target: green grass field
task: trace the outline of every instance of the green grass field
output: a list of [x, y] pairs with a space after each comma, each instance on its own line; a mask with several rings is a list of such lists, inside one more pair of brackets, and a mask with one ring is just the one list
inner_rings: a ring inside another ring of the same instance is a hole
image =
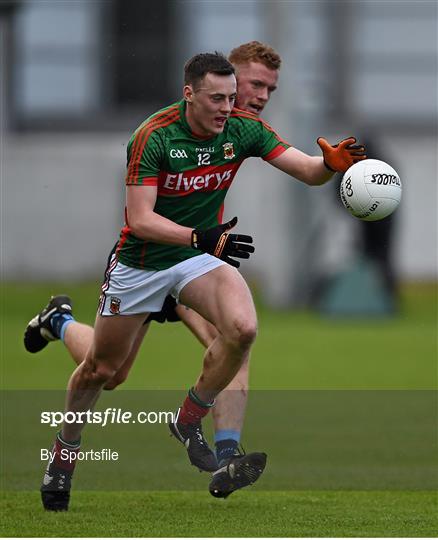
[[[32, 428], [25, 422], [28, 404], [23, 403], [21, 412], [6, 412], [2, 429], [2, 487], [0, 532], [5, 536], [93, 537], [106, 536], [256, 536], [435, 537], [438, 531], [438, 510], [436, 453], [432, 458], [427, 444], [417, 453], [417, 441], [435, 438], [436, 410], [425, 424], [420, 401], [418, 410], [406, 411], [406, 434], [398, 434], [407, 441], [418, 426], [411, 448], [403, 447], [398, 455], [390, 453], [380, 461], [373, 461], [373, 449], [386, 433], [392, 412], [386, 417], [377, 403], [372, 415], [369, 434], [375, 426], [374, 418], [383, 417], [375, 440], [365, 435], [359, 441], [363, 453], [353, 456], [358, 448], [330, 438], [327, 411], [321, 410], [321, 422], [317, 424], [318, 409], [301, 416], [297, 410], [289, 431], [307, 440], [292, 448], [293, 438], [282, 437], [282, 421], [277, 424], [268, 417], [259, 419], [270, 459], [265, 473], [256, 486], [235, 494], [225, 501], [213, 499], [207, 492], [208, 477], [197, 473], [186, 465], [184, 451], [159, 431], [149, 445], [131, 446], [128, 450], [136, 453], [134, 473], [121, 465], [113, 474], [99, 473], [108, 482], [98, 491], [89, 491], [86, 480], [90, 464], [77, 472], [70, 513], [55, 515], [41, 511], [38, 488], [43, 465], [32, 458], [30, 445], [20, 477], [10, 468], [12, 450], [26, 445], [26, 435]], [[256, 396], [293, 396], [294, 401], [313, 397], [310, 391], [320, 391], [321, 396], [339, 395], [343, 398], [351, 391], [399, 391], [398, 396], [430, 395], [437, 387], [437, 307], [436, 286], [417, 286], [403, 287], [400, 314], [397, 318], [366, 320], [329, 320], [308, 312], [273, 312], [258, 305], [260, 331], [252, 357], [251, 387], [260, 391]], [[38, 355], [27, 354], [22, 345], [22, 335], [27, 322], [46, 302], [51, 293], [69, 292], [75, 302], [75, 317], [92, 324], [98, 295], [98, 284], [56, 285], [9, 284], [2, 287], [1, 342], [1, 386], [4, 396], [33, 396], [31, 390], [45, 391], [39, 395], [58, 395], [47, 390], [63, 390], [73, 365], [61, 343], [51, 344]], [[124, 388], [134, 396], [153, 389], [182, 391], [194, 382], [200, 367], [202, 348], [181, 324], [154, 325], [147, 337], [140, 355]], [[258, 444], [257, 419], [250, 408], [243, 443]], [[148, 463], [161, 440], [169, 461]], [[408, 477], [397, 482], [408, 465], [417, 473], [410, 490]], [[35, 439], [47, 440], [48, 428], [35, 427]], [[121, 491], [135, 472], [137, 477], [132, 491]], [[125, 394], [118, 392], [105, 394], [106, 404]], [[345, 411], [342, 399], [334, 409], [339, 419]], [[357, 436], [348, 417], [345, 432]], [[88, 426], [84, 439], [98, 437]], [[324, 455], [331, 456], [330, 469], [323, 463]], [[378, 478], [383, 478], [381, 489], [374, 489]], [[172, 490], [171, 478], [181, 480]], [[189, 491], [181, 481], [186, 478], [190, 484]], [[327, 445], [318, 455], [321, 440]], [[353, 405], [358, 394], [352, 392]]]
[[[402, 292], [400, 314], [397, 318], [354, 320], [329, 320], [308, 312], [273, 312], [258, 305], [259, 333], [252, 355], [251, 389], [434, 389], [438, 387], [436, 366], [437, 324], [437, 290], [435, 285], [405, 287]], [[93, 325], [100, 285], [94, 283], [83, 285], [37, 285], [11, 284], [3, 288], [1, 339], [1, 354], [2, 358], [1, 387], [5, 389], [64, 389], [73, 364], [61, 343], [52, 344], [39, 355], [29, 355], [23, 348], [22, 337], [27, 321], [34, 316], [36, 311], [46, 304], [52, 293], [68, 292], [74, 300], [74, 311], [76, 319]], [[192, 384], [201, 369], [202, 347], [181, 323], [160, 325], [154, 323], [129, 378], [124, 385], [124, 389], [183, 389]]]
[[216, 500], [199, 492], [75, 492], [71, 509], [67, 514], [53, 514], [41, 512], [38, 493], [18, 493], [4, 498], [2, 502], [2, 512], [5, 516], [0, 526], [0, 530], [4, 536], [85, 537], [177, 537], [419, 537], [436, 537], [438, 523], [436, 515], [437, 495], [431, 492], [337, 492], [333, 491], [295, 492], [252, 492], [248, 491], [231, 496], [227, 501]]

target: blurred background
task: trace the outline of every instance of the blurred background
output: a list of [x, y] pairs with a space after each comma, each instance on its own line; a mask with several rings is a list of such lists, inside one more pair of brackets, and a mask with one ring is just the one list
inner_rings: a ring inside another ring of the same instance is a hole
[[264, 303], [272, 307], [313, 306], [326, 313], [357, 314], [394, 313], [399, 283], [437, 281], [437, 3], [433, 1], [287, 1], [65, 0], [0, 1], [0, 105], [1, 109], [2, 275], [5, 282], [72, 282], [99, 279], [123, 221], [126, 144], [132, 131], [152, 112], [181, 98], [183, 63], [197, 52], [218, 50], [228, 54], [234, 46], [255, 39], [271, 44], [283, 58], [279, 85], [262, 116], [291, 144], [310, 154], [320, 154], [315, 139], [322, 134], [332, 142], [353, 134], [373, 148], [367, 155], [388, 161], [400, 174], [403, 185], [402, 204], [392, 217], [379, 223], [364, 223], [351, 217], [341, 206], [337, 191], [339, 179], [321, 188], [307, 188], [257, 159], [244, 164], [227, 198], [226, 217], [239, 216], [241, 232], [254, 234], [258, 251], [249, 263], [242, 264], [243, 273], [260, 293]]
[[[39, 423], [40, 410], [63, 410], [65, 384], [75, 365], [59, 340], [33, 356], [24, 350], [23, 334], [29, 320], [47, 303], [51, 294], [67, 293], [73, 298], [75, 319], [93, 325], [104, 268], [123, 222], [126, 145], [133, 130], [154, 111], [181, 98], [184, 62], [197, 52], [218, 50], [228, 54], [234, 47], [254, 39], [271, 44], [283, 57], [279, 86], [262, 115], [289, 143], [310, 154], [321, 155], [315, 139], [323, 135], [333, 143], [353, 134], [368, 145], [368, 156], [385, 160], [397, 170], [403, 182], [402, 203], [392, 217], [376, 223], [360, 222], [343, 209], [338, 194], [339, 178], [321, 188], [307, 188], [256, 158], [244, 163], [228, 195], [225, 218], [239, 216], [239, 231], [255, 236], [256, 254], [240, 268], [255, 292], [260, 331], [251, 355], [250, 396], [242, 442], [250, 450], [266, 449], [270, 461], [260, 489], [319, 489], [306, 500], [301, 493], [291, 504], [278, 499], [279, 522], [296, 524], [297, 506], [305, 523], [303, 536], [375, 536], [432, 535], [435, 505], [424, 498], [436, 485], [438, 369], [437, 356], [437, 1], [372, 1], [58, 0], [0, 1], [0, 179], [1, 217], [0, 361], [1, 459], [4, 489], [36, 489], [43, 469], [34, 452], [52, 439], [54, 430]], [[83, 463], [76, 478], [78, 488], [111, 489], [147, 489], [206, 489], [200, 474], [194, 477], [178, 447], [165, 434], [165, 425], [136, 432], [88, 426], [85, 442], [121, 450], [116, 485], [110, 470]], [[199, 374], [203, 349], [182, 324], [153, 324], [128, 379], [116, 393], [104, 393], [97, 410], [120, 405], [126, 410], [173, 410]], [[7, 510], [16, 529], [33, 537], [42, 521], [33, 492], [28, 499], [7, 497]], [[348, 495], [349, 506], [329, 493], [325, 507], [322, 489], [393, 489], [385, 504], [371, 490], [368, 503]], [[137, 529], [125, 528], [120, 537], [145, 534], [145, 506], [154, 510], [152, 497], [139, 502], [136, 491], [131, 508], [138, 508], [139, 517], [126, 514]], [[201, 501], [194, 520], [182, 519], [192, 533], [198, 516], [211, 526], [211, 504], [204, 513]], [[162, 536], [163, 498], [152, 515]], [[94, 534], [96, 518], [76, 513]], [[112, 512], [128, 495], [125, 491], [116, 499], [107, 497]], [[229, 528], [231, 506], [217, 519]], [[261, 535], [249, 522], [247, 512], [240, 524]], [[105, 519], [105, 534], [120, 530]], [[52, 535], [52, 520], [41, 535]], [[206, 437], [212, 438], [210, 414]], [[269, 513], [269, 535], [275, 519]], [[296, 511], [289, 519], [286, 504]]]
[[[394, 523], [431, 535], [426, 513], [433, 517], [436, 506], [400, 490], [413, 489], [420, 498], [436, 486], [437, 408], [437, 1], [369, 1], [183, 0], [0, 0], [0, 191], [1, 203], [0, 378], [5, 489], [36, 489], [42, 469], [34, 449], [50, 441], [49, 428], [39, 423], [39, 410], [63, 410], [63, 390], [75, 364], [61, 342], [53, 343], [34, 356], [23, 349], [23, 334], [29, 320], [47, 303], [51, 294], [67, 293], [73, 298], [75, 319], [93, 325], [104, 268], [123, 222], [126, 145], [133, 130], [151, 113], [181, 98], [184, 62], [195, 53], [218, 50], [228, 54], [234, 47], [254, 39], [273, 45], [283, 58], [279, 86], [262, 115], [289, 143], [310, 154], [321, 155], [315, 139], [323, 135], [333, 143], [353, 134], [368, 145], [368, 156], [385, 160], [397, 170], [403, 183], [402, 203], [392, 217], [376, 223], [360, 222], [343, 209], [338, 194], [339, 178], [321, 188], [307, 188], [256, 158], [241, 167], [227, 198], [225, 219], [238, 215], [240, 232], [254, 235], [257, 253], [240, 267], [255, 293], [260, 330], [251, 357], [249, 407], [242, 440], [246, 448], [267, 450], [270, 462], [260, 489], [319, 489], [306, 501], [301, 493], [291, 507], [311, 512], [303, 530], [312, 536], [385, 535], [403, 536]], [[182, 324], [153, 324], [127, 381], [115, 393], [105, 393], [97, 409], [118, 406], [132, 410], [173, 410], [199, 374], [203, 349]], [[178, 447], [159, 429], [148, 431], [93, 430], [89, 425], [84, 444], [118, 448], [123, 439], [116, 489], [125, 489], [132, 477], [135, 489], [206, 489], [200, 474], [195, 479]], [[347, 495], [353, 510], [331, 495], [325, 507], [321, 489], [395, 489], [385, 507], [372, 490], [368, 506]], [[14, 525], [34, 537], [41, 514], [26, 520], [37, 500], [31, 492], [32, 500], [6, 498], [8, 510], [26, 508], [25, 517], [12, 518]], [[96, 465], [84, 463], [78, 472], [78, 487], [86, 490]], [[136, 494], [131, 508], [139, 508], [139, 518], [127, 515], [143, 536], [145, 507]], [[296, 523], [296, 515], [288, 520], [284, 499], [278, 505], [282, 523]], [[106, 469], [99, 469], [98, 489], [114, 489], [105, 485]], [[152, 391], [157, 390], [164, 409], [153, 409]], [[162, 535], [162, 501], [155, 519]], [[88, 535], [96, 520], [84, 514]], [[232, 507], [221, 516], [228, 528]], [[107, 498], [113, 511], [122, 499]], [[357, 507], [369, 511], [357, 519]], [[330, 529], [331, 518], [343, 528]]]

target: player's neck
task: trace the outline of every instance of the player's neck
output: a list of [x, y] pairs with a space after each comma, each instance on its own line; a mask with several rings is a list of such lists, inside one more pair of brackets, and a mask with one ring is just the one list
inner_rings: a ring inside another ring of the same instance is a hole
[[200, 139], [209, 139], [213, 138], [218, 134], [206, 132], [202, 127], [196, 120], [190, 108], [186, 106], [185, 113], [185, 118], [188, 126], [193, 136]]

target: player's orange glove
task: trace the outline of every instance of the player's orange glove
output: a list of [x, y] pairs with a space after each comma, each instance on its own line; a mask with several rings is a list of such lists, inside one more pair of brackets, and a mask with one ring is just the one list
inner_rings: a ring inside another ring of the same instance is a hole
[[364, 146], [355, 144], [357, 142], [355, 137], [350, 137], [333, 146], [329, 144], [325, 138], [319, 136], [317, 143], [320, 147], [322, 151], [325, 167], [332, 171], [344, 173], [347, 169], [355, 163], [367, 158], [366, 151]]

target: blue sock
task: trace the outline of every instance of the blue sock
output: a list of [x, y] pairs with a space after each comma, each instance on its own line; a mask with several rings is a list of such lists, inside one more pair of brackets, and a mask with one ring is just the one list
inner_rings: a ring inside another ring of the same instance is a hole
[[240, 432], [233, 430], [218, 430], [215, 434], [215, 439], [216, 455], [218, 463], [220, 466], [227, 460], [234, 455], [238, 447], [240, 439]]
[[54, 336], [63, 340], [64, 338], [65, 331], [67, 327], [70, 323], [74, 322], [75, 320], [71, 314], [61, 313], [55, 313], [51, 318], [50, 322]]

